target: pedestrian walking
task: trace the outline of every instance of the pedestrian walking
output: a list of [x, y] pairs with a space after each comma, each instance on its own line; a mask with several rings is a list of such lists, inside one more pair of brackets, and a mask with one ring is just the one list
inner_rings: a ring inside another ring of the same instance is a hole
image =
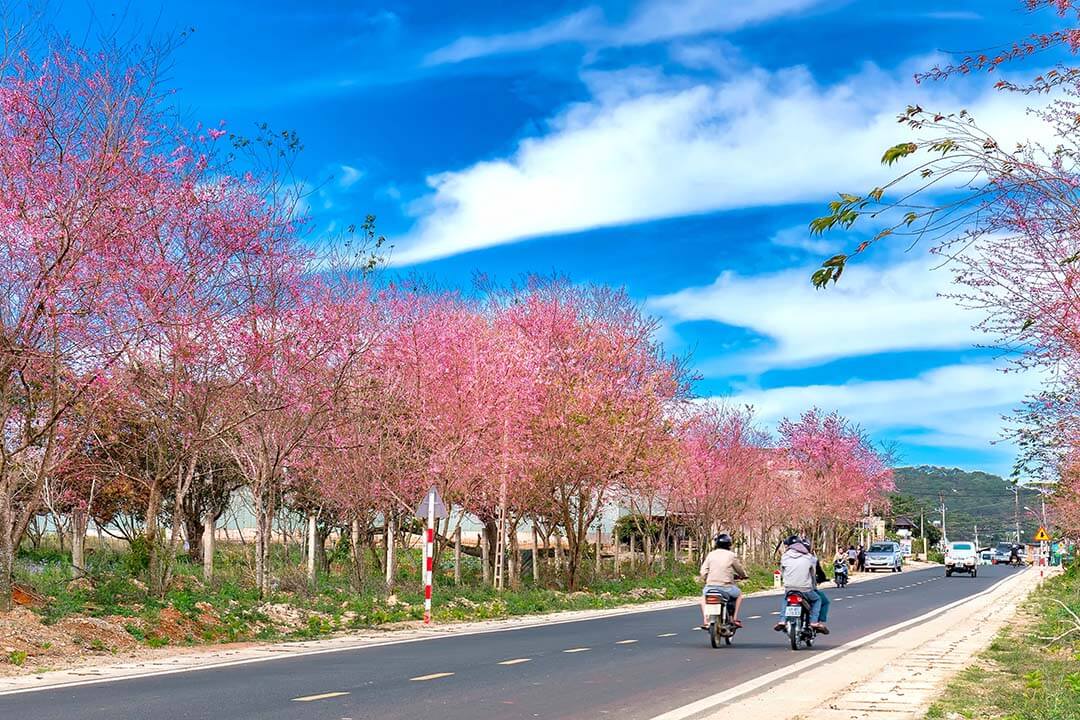
[[864, 546], [860, 545], [858, 549], [857, 558], [857, 570], [860, 572], [864, 572], [866, 568], [866, 552]]
[[847, 551], [847, 557], [850, 571], [854, 572], [856, 568], [858, 553], [854, 545], [850, 545]]

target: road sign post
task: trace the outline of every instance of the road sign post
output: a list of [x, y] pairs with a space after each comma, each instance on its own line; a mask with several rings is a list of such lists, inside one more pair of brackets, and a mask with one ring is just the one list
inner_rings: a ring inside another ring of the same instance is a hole
[[423, 549], [424, 612], [424, 625], [430, 624], [431, 620], [433, 573], [434, 532], [436, 519], [446, 517], [448, 513], [436, 487], [432, 485], [425, 498], [418, 507], [416, 513], [418, 517], [426, 519], [426, 528]]

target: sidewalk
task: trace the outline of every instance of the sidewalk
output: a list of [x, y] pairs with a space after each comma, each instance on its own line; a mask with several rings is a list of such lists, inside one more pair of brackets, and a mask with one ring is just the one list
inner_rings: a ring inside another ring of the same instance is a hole
[[872, 641], [854, 650], [834, 649], [835, 656], [800, 671], [793, 677], [747, 691], [757, 693], [728, 703], [706, 715], [695, 715], [713, 720], [726, 720], [731, 717], [819, 720], [900, 720], [923, 717], [927, 708], [954, 674], [968, 665], [972, 657], [989, 644], [1027, 596], [1042, 581], [1037, 568], [1022, 572], [1004, 581], [989, 591], [925, 621], [895, 632], [886, 631]]
[[[306, 655], [338, 652], [390, 644], [422, 641], [435, 637], [505, 631], [540, 625], [582, 621], [605, 617], [662, 610], [696, 604], [699, 597], [666, 600], [601, 610], [568, 611], [539, 615], [521, 616], [492, 620], [425, 626], [417, 622], [390, 628], [369, 630], [320, 640], [274, 643], [242, 643], [212, 646], [168, 647], [156, 650], [140, 649], [138, 656], [120, 662], [110, 657], [92, 658], [98, 661], [42, 673], [0, 677], [0, 695], [39, 689], [205, 669]], [[851, 584], [866, 582], [891, 574], [860, 573], [852, 577]], [[748, 597], [775, 595], [781, 592], [777, 588], [748, 593]], [[915, 563], [908, 566], [910, 570], [918, 570], [931, 565]]]

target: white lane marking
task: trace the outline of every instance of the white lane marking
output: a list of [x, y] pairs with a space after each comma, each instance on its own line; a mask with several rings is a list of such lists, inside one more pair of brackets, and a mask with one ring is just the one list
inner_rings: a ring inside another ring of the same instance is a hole
[[809, 658], [765, 674], [741, 684], [684, 706], [656, 716], [650, 720], [684, 720], [695, 717], [740, 697], [746, 696], [786, 677], [796, 675], [803, 670], [829, 661], [851, 651], [885, 637], [938, 616], [958, 606], [989, 594], [1005, 583], [1020, 576], [1016, 575], [1003, 579], [981, 592], [939, 607], [922, 615], [869, 634], [840, 646], [823, 651]]
[[763, 617], [760, 615], [755, 615], [753, 616], [749, 616], [748, 620], [749, 619], [753, 620], [754, 619], [760, 619]]
[[439, 672], [441, 673], [436, 673], [420, 676], [410, 678], [410, 681], [424, 681], [438, 679], [446, 677], [452, 676], [456, 673], [450, 672]]
[[568, 653], [566, 654], [585, 652], [591, 649], [587, 647], [580, 647], [578, 648], [573, 648], [564, 650], [563, 653]]
[[633, 644], [638, 642], [638, 640], [634, 639], [628, 639], [624, 640], [616, 641], [615, 645], [616, 644], [623, 645], [629, 644]]
[[499, 665], [508, 666], [524, 663], [531, 661], [531, 658], [519, 658], [503, 661], [498, 663]]
[[774, 611], [769, 614], [773, 615], [780, 615], [780, 612], [778, 611]]
[[674, 632], [669, 632], [671, 633], [666, 633], [658, 634], [657, 637], [659, 638], [670, 637], [678, 635], [678, 633]]
[[351, 694], [348, 692], [341, 691], [337, 692], [331, 692], [307, 696], [298, 697], [291, 700], [294, 702], [309, 702], [347, 695]]

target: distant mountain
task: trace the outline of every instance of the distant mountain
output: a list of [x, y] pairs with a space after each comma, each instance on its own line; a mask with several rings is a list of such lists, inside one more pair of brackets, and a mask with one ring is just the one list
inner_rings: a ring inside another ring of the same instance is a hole
[[[946, 510], [946, 528], [950, 539], [973, 539], [976, 524], [979, 532], [979, 539], [982, 544], [1015, 538], [1016, 502], [1012, 483], [998, 476], [982, 472], [932, 466], [894, 468], [894, 477], [897, 497], [893, 499], [894, 513], [910, 516], [921, 511], [925, 513], [925, 522], [940, 521], [940, 498], [944, 499]], [[1037, 520], [1024, 510], [1024, 506], [1040, 510], [1040, 496], [1037, 491], [1019, 487], [1019, 515], [1022, 539], [1030, 540], [1038, 526]], [[918, 525], [918, 516], [910, 518]]]

